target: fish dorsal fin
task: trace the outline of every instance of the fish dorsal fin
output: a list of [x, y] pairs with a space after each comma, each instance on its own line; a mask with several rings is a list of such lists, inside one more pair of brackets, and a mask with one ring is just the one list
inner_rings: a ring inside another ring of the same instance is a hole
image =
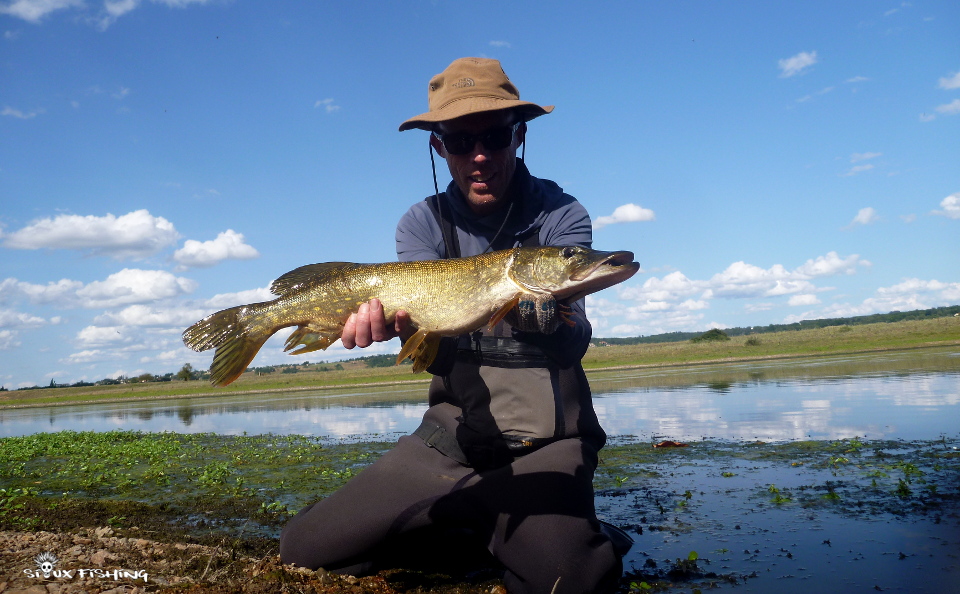
[[276, 295], [283, 295], [298, 287], [311, 286], [325, 281], [331, 277], [359, 267], [360, 264], [345, 262], [327, 262], [302, 266], [284, 274], [273, 282], [270, 287], [270, 291]]

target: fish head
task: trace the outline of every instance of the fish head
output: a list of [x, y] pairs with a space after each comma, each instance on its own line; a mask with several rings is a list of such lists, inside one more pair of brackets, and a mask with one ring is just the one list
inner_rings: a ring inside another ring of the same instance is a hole
[[634, 253], [627, 251], [605, 252], [577, 246], [562, 246], [558, 247], [517, 248], [509, 268], [509, 273], [512, 280], [531, 293], [551, 293], [558, 301], [571, 302], [624, 281], [633, 276], [639, 269], [639, 264], [634, 261]]

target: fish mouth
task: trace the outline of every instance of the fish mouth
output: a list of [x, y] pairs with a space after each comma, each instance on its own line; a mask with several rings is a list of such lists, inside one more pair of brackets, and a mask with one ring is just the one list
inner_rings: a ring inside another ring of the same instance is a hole
[[615, 284], [630, 277], [639, 270], [639, 263], [634, 261], [634, 254], [629, 251], [619, 251], [615, 252], [607, 252], [600, 258], [571, 275], [571, 281], [581, 281], [595, 275], [600, 269], [605, 269], [602, 275], [605, 279], [612, 276], [617, 278], [610, 284]]

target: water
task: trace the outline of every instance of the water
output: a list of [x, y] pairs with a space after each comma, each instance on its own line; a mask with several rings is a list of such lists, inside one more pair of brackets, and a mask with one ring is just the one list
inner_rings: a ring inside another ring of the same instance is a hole
[[[870, 439], [932, 439], [960, 432], [960, 347], [886, 353], [609, 372], [591, 375], [595, 406], [602, 425], [610, 436], [632, 435], [653, 439], [695, 440], [704, 439], [783, 441], [807, 439], [837, 439], [858, 436]], [[390, 440], [415, 430], [426, 407], [426, 384], [411, 385], [177, 399], [0, 410], [0, 437], [66, 430], [110, 431], [115, 429], [230, 434], [290, 433], [323, 436], [338, 440], [373, 439]]]

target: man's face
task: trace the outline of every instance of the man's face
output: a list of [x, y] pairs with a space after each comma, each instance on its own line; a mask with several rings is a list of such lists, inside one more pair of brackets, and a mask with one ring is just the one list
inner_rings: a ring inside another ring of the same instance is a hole
[[[516, 151], [524, 139], [524, 128], [522, 124], [514, 134], [510, 143], [506, 148], [492, 151], [486, 148], [482, 142], [476, 142], [469, 153], [461, 155], [450, 154], [436, 137], [431, 134], [431, 143], [440, 156], [446, 160], [453, 179], [467, 200], [469, 206], [477, 215], [488, 215], [499, 209], [504, 203], [504, 198], [516, 168]], [[493, 128], [514, 125], [515, 117], [508, 111], [496, 111], [474, 114], [440, 123], [436, 131], [441, 134], [461, 133], [480, 135]]]

